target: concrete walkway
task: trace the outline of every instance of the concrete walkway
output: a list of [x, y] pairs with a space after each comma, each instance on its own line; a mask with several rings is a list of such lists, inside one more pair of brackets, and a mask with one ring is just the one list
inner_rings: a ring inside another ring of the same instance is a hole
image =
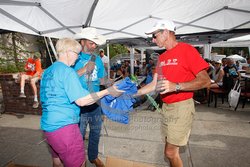
[[[196, 114], [190, 139], [188, 146], [181, 149], [181, 155], [185, 167], [250, 167], [250, 107], [249, 102], [244, 109], [239, 108], [236, 112], [231, 109], [225, 104], [218, 104], [218, 108], [208, 107], [205, 105], [196, 105]], [[160, 133], [160, 115], [159, 113], [140, 109], [131, 114], [131, 121], [129, 125], [122, 125], [105, 119], [100, 144], [100, 157], [105, 161], [106, 156], [113, 156], [128, 160], [146, 163], [159, 167], [165, 167], [169, 165], [164, 159], [163, 153], [164, 147]], [[4, 167], [8, 162], [13, 161], [19, 164], [31, 165], [43, 167], [51, 167], [51, 160], [45, 140], [39, 128], [40, 116], [34, 115], [18, 115], [2, 114], [0, 120], [0, 167]], [[87, 167], [93, 167], [88, 162]]]

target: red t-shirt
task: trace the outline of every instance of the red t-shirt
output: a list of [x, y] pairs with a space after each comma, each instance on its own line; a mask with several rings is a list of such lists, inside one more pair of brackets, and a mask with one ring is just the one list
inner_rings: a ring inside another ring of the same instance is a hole
[[38, 72], [38, 75], [40, 78], [43, 71], [41, 64], [41, 60], [39, 59], [35, 59], [35, 71]]
[[[166, 51], [162, 54], [159, 57], [159, 61], [158, 63], [156, 72], [161, 75], [162, 75], [168, 80], [175, 83], [180, 83], [190, 81], [194, 79], [199, 72], [205, 69], [209, 66], [200, 55], [196, 49], [190, 45], [185, 43], [178, 43], [175, 47], [170, 50]], [[183, 91], [178, 93], [174, 92], [168, 93], [161, 95], [163, 102], [167, 103], [168, 104], [181, 101], [192, 98], [194, 93], [190, 91], [188, 92]]]
[[35, 60], [31, 58], [29, 58], [26, 63], [25, 65], [26, 71], [27, 69], [26, 73], [27, 75], [31, 75], [32, 77], [37, 71], [39, 74], [39, 78], [42, 72], [41, 63], [40, 59], [37, 59]]
[[35, 63], [33, 59], [32, 58], [28, 58], [28, 59], [25, 65], [26, 73], [26, 75], [31, 75], [32, 77], [35, 73]]

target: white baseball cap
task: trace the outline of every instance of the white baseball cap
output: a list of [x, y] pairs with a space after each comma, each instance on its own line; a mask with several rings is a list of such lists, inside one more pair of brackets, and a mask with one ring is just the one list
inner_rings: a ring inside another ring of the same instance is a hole
[[175, 32], [176, 28], [176, 27], [173, 21], [171, 20], [161, 20], [157, 21], [151, 29], [144, 33], [148, 35], [152, 34], [158, 30], [162, 30], [167, 29], [167, 30]]
[[102, 35], [98, 35], [96, 29], [92, 27], [86, 27], [88, 28], [83, 28], [80, 33], [78, 33], [74, 35], [74, 39], [78, 40], [82, 39], [86, 39], [92, 41], [98, 45], [100, 45], [105, 44], [106, 40], [104, 36]]
[[221, 60], [217, 60], [216, 63], [222, 64], [222, 61]]

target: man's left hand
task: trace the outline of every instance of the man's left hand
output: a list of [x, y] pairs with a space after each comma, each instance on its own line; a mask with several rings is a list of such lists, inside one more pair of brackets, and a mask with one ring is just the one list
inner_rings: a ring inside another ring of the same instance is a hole
[[167, 80], [161, 80], [157, 82], [156, 89], [157, 92], [160, 92], [160, 94], [166, 94], [164, 93], [174, 92], [176, 87], [176, 84]]

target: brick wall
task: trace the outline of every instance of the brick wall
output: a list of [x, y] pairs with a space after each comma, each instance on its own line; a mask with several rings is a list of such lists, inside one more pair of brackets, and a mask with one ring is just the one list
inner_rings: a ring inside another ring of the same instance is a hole
[[[16, 78], [17, 74], [0, 74], [0, 82], [2, 90], [3, 98], [3, 104], [4, 112], [9, 113], [17, 113], [30, 114], [41, 115], [41, 107], [40, 103], [38, 109], [34, 109], [32, 108], [34, 96], [33, 95], [32, 89], [29, 83], [27, 82], [26, 81], [25, 88], [25, 92], [26, 98], [19, 98], [20, 88], [20, 83], [16, 81], [18, 80]], [[40, 88], [39, 83], [41, 82], [37, 82], [38, 96], [38, 100], [40, 100], [39, 93]]]

